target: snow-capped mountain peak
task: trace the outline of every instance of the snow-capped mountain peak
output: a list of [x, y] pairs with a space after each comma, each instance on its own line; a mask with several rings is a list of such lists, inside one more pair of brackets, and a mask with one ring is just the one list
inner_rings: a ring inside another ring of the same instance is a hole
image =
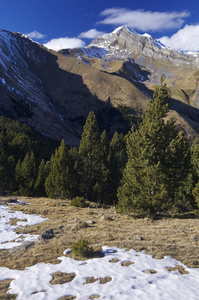
[[112, 33], [113, 34], [120, 33], [124, 30], [128, 31], [134, 34], [139, 34], [131, 27], [126, 26], [128, 25], [124, 25], [122, 26], [121, 26], [115, 29]]

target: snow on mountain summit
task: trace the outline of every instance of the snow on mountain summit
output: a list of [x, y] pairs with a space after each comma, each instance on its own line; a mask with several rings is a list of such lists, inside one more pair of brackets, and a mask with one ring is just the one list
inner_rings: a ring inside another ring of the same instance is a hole
[[117, 28], [112, 32], [108, 34], [104, 34], [91, 42], [86, 48], [96, 47], [105, 49], [108, 53], [106, 55], [106, 59], [117, 59], [122, 60], [131, 57], [132, 53], [140, 55], [144, 48], [155, 48], [159, 49], [163, 49], [167, 48], [167, 47], [155, 39], [147, 33], [143, 34], [143, 35], [136, 32], [133, 28], [124, 25]]
[[122, 30], [126, 30], [134, 34], [138, 34], [134, 29], [125, 25], [121, 26], [115, 29], [112, 33], [112, 34], [121, 32]]

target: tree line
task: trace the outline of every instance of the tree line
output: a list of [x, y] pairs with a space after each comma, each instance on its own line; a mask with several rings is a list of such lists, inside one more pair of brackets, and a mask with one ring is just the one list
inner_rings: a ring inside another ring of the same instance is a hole
[[[105, 132], [100, 133], [95, 113], [90, 112], [83, 129], [79, 148], [73, 147], [69, 149], [63, 139], [58, 147], [51, 143], [36, 139], [32, 132], [19, 122], [6, 120], [1, 116], [0, 123], [0, 165], [1, 193], [17, 194], [27, 196], [46, 196], [56, 198], [72, 198], [78, 196], [83, 197], [87, 200], [103, 204], [116, 205], [118, 211], [123, 213], [128, 212], [140, 215], [144, 213], [151, 214], [168, 211], [190, 211], [199, 207], [199, 140], [197, 136], [193, 142], [182, 131], [178, 131], [172, 118], [166, 121], [166, 117], [169, 110], [167, 86], [162, 84], [155, 89], [153, 99], [148, 107], [142, 115], [142, 121], [138, 129], [132, 128], [130, 132], [125, 136], [116, 132], [110, 141]], [[48, 150], [51, 144], [52, 153]]]

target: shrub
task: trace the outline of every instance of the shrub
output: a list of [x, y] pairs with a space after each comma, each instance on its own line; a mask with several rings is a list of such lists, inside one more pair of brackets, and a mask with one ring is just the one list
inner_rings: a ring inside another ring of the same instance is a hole
[[88, 257], [89, 255], [93, 254], [93, 248], [89, 246], [89, 244], [88, 240], [82, 239], [80, 239], [80, 240], [76, 242], [76, 243], [72, 245], [72, 250], [75, 255], [78, 256]]
[[85, 198], [84, 200], [84, 197], [80, 197], [78, 196], [72, 199], [71, 200], [70, 205], [72, 206], [84, 208], [84, 207], [88, 207], [88, 203], [87, 205]]

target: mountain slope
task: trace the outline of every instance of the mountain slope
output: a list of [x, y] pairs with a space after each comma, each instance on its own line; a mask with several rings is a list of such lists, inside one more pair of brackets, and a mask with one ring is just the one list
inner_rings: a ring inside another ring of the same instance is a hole
[[[101, 127], [107, 129], [111, 135], [116, 130], [122, 131], [125, 125], [118, 121], [121, 117], [119, 113], [114, 107], [123, 104], [135, 109], [135, 113], [139, 112], [145, 108], [149, 99], [125, 79], [102, 72], [83, 63], [64, 56], [56, 52], [51, 51], [23, 36], [19, 34], [5, 31], [0, 31], [0, 86], [1, 96], [0, 113], [20, 120], [32, 126], [43, 133], [57, 139], [65, 138], [69, 145], [78, 144], [83, 125], [90, 110], [98, 112], [101, 116]], [[109, 114], [112, 115], [111, 123]]]
[[199, 75], [198, 71], [199, 65], [199, 55], [196, 53], [181, 53], [166, 47], [149, 35], [147, 34], [141, 35], [137, 33], [132, 29], [124, 26], [118, 28], [109, 34], [105, 34], [92, 41], [90, 45], [85, 48], [62, 50], [60, 52], [65, 55], [82, 62], [89, 64], [93, 67], [124, 78], [133, 84], [143, 93], [149, 97], [152, 97], [155, 86], [160, 83], [160, 78], [163, 77], [168, 89], [171, 99], [171, 104], [170, 109], [178, 113], [171, 113], [175, 118], [178, 124], [186, 123], [182, 125], [182, 128], [193, 128], [198, 133], [198, 124], [199, 116], [197, 108], [199, 108]]
[[105, 34], [92, 41], [90, 45], [86, 48], [81, 48], [68, 51], [63, 49], [61, 53], [83, 61], [98, 69], [105, 70], [106, 72], [119, 74], [141, 88], [140, 83], [147, 88], [153, 90], [155, 84], [159, 84], [162, 74], [170, 92], [172, 97], [194, 106], [199, 107], [199, 102], [198, 75], [197, 70], [199, 67], [199, 56], [197, 53], [187, 54], [175, 51], [163, 45], [148, 34], [140, 35], [130, 28], [123, 26], [118, 28], [109, 34]]
[[140, 35], [124, 26], [111, 33], [104, 35], [93, 41], [87, 48], [73, 49], [64, 49], [58, 53], [47, 49], [41, 45], [18, 33], [12, 33], [4, 30], [0, 30], [0, 114], [17, 119], [29, 125], [44, 134], [58, 140], [64, 138], [68, 145], [78, 145], [85, 121], [90, 111], [95, 110], [101, 130], [106, 129], [110, 136], [117, 130], [126, 132], [129, 128], [123, 118], [121, 112], [122, 107], [127, 106], [130, 114], [136, 119], [147, 106], [152, 95], [155, 85], [159, 84], [161, 75], [163, 75], [171, 96], [170, 115], [175, 116], [176, 124], [193, 137], [199, 130], [199, 113], [197, 108], [199, 101], [199, 92], [198, 85], [199, 75], [197, 70], [198, 62], [198, 57], [180, 53], [166, 48], [148, 35]]

